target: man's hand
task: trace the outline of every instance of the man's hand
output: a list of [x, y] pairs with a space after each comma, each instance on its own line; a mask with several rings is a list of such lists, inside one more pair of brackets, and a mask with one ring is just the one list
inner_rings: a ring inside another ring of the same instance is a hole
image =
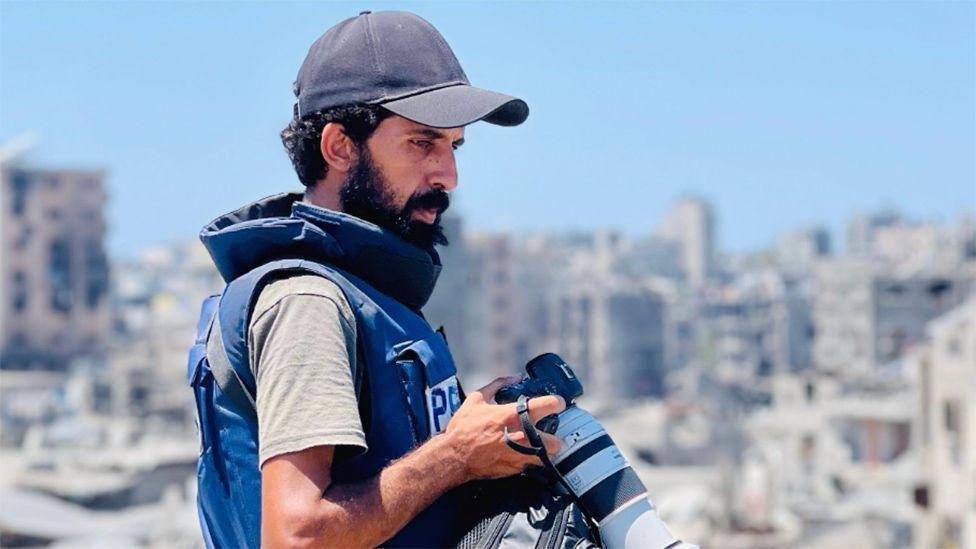
[[[447, 439], [463, 464], [467, 480], [483, 478], [497, 478], [514, 475], [533, 465], [542, 465], [537, 457], [520, 454], [508, 446], [503, 438], [506, 426], [512, 441], [527, 445], [527, 438], [521, 427], [515, 404], [495, 405], [494, 396], [500, 388], [518, 382], [518, 377], [497, 378], [486, 386], [468, 395], [464, 403], [455, 413], [442, 436]], [[543, 396], [530, 399], [528, 403], [529, 415], [534, 423], [551, 414], [559, 413], [565, 409], [565, 401], [560, 396]], [[547, 433], [539, 432], [550, 455], [555, 454], [560, 448], [559, 438]]]
[[[511, 439], [522, 444], [527, 443], [514, 404], [494, 404], [494, 396], [500, 387], [516, 382], [519, 378], [499, 378], [483, 388], [470, 394], [448, 425], [445, 433], [435, 436], [417, 449], [391, 464], [374, 477], [355, 483], [332, 483], [331, 472], [334, 447], [321, 446], [270, 458], [262, 466], [262, 547], [358, 547], [379, 545], [391, 537], [421, 511], [449, 489], [475, 478], [496, 478], [517, 474], [529, 466], [541, 464], [538, 458], [521, 454], [508, 447], [504, 440], [504, 428], [508, 427]], [[563, 410], [566, 404], [558, 395], [529, 399], [529, 412], [533, 421]], [[550, 454], [557, 452], [560, 444], [557, 437], [540, 432]]]

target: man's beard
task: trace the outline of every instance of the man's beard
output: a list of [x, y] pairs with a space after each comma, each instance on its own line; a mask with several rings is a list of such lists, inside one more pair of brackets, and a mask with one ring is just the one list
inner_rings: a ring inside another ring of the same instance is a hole
[[[401, 211], [397, 209], [392, 195], [388, 190], [392, 187], [372, 161], [368, 149], [364, 144], [361, 148], [361, 156], [344, 183], [340, 191], [340, 201], [344, 212], [392, 231], [407, 241], [423, 248], [430, 248], [436, 245], [447, 246], [448, 242], [440, 223], [441, 215], [449, 206], [449, 197], [446, 191], [438, 189], [412, 195]], [[438, 211], [435, 221], [430, 224], [411, 219], [411, 215], [419, 209], [433, 209]]]

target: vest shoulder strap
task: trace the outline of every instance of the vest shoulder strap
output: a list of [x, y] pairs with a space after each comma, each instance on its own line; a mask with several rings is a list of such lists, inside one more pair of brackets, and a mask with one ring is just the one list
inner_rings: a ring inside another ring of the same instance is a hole
[[[207, 357], [209, 367], [217, 384], [238, 410], [248, 413], [256, 413], [256, 388], [249, 388], [238, 372], [240, 368], [235, 368], [230, 359], [226, 350], [220, 322], [214, 322], [207, 344]], [[241, 369], [245, 368], [250, 371], [249, 365], [245, 363]]]
[[[274, 278], [290, 272], [297, 273], [303, 272], [322, 276], [336, 282], [351, 301], [350, 284], [345, 280], [346, 274], [338, 270], [315, 262], [299, 259], [284, 259], [264, 264], [230, 282], [221, 296], [207, 342], [207, 359], [215, 381], [240, 412], [255, 414], [256, 383], [250, 367], [247, 345], [247, 335], [252, 309], [263, 287]], [[352, 303], [354, 312], [357, 307]]]
[[206, 355], [206, 343], [215, 317], [216, 307], [220, 294], [216, 294], [206, 297], [201, 304], [200, 313], [197, 325], [195, 340], [188, 353], [187, 371], [186, 373], [187, 383], [192, 385], [196, 379], [198, 373], [201, 360]]

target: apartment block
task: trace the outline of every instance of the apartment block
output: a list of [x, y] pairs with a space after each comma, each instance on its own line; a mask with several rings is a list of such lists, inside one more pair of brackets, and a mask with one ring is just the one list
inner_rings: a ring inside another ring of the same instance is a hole
[[0, 219], [0, 235], [3, 255], [0, 270], [0, 307], [2, 314], [0, 361], [3, 369], [38, 370], [65, 370], [73, 359], [88, 356], [101, 356], [105, 351], [110, 326], [109, 271], [104, 243], [106, 230], [104, 215], [106, 200], [102, 171], [34, 169], [10, 164], [2, 168], [2, 215]]

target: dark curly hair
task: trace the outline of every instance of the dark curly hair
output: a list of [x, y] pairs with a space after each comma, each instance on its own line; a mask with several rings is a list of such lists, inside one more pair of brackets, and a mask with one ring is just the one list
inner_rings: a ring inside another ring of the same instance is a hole
[[344, 125], [345, 132], [357, 145], [362, 146], [380, 123], [393, 113], [381, 107], [370, 105], [348, 105], [315, 112], [300, 118], [295, 118], [282, 130], [280, 137], [300, 181], [308, 188], [327, 175], [328, 166], [321, 154], [320, 144], [323, 128], [327, 123], [334, 122]]

